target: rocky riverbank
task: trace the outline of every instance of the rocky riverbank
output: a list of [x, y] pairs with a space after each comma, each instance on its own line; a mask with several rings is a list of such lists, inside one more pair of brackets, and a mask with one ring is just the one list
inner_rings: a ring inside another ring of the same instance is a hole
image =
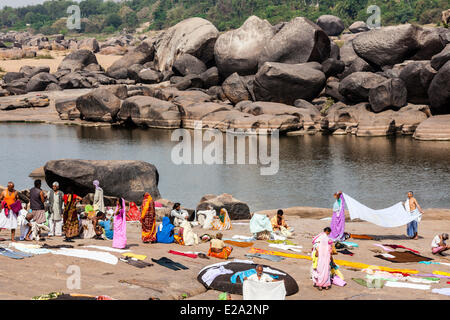
[[[253, 15], [240, 28], [220, 34], [214, 25], [202, 18], [189, 18], [164, 31], [149, 35], [136, 46], [105, 69], [96, 58], [97, 45], [83, 46], [84, 42], [91, 44], [95, 41], [80, 42], [61, 62], [56, 72], [51, 73], [47, 66], [23, 66], [16, 72], [7, 72], [2, 79], [0, 95], [14, 97], [12, 106], [8, 97], [0, 98], [0, 121], [46, 121], [57, 123], [57, 116], [66, 123], [80, 124], [95, 123], [168, 129], [194, 128], [194, 121], [202, 121], [203, 128], [232, 129], [275, 130], [292, 135], [321, 133], [328, 134], [353, 134], [359, 136], [383, 136], [397, 134], [411, 135], [422, 140], [450, 140], [448, 118], [440, 115], [450, 113], [449, 69], [450, 30], [443, 28], [424, 27], [408, 24], [370, 29], [361, 22], [354, 23], [347, 32], [340, 18], [332, 16], [322, 16], [314, 23], [302, 17], [275, 26]], [[23, 103], [24, 94], [35, 95], [37, 91], [49, 97], [49, 104]], [[426, 125], [414, 136], [416, 129], [430, 117], [440, 126]], [[89, 89], [91, 91], [65, 95], [68, 89]], [[42, 113], [48, 113], [49, 119], [43, 119]]]

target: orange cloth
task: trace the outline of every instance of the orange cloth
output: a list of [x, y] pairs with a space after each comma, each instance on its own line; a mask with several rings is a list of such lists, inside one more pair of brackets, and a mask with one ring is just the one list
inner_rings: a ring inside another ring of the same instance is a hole
[[8, 189], [5, 190], [5, 195], [3, 201], [5, 201], [8, 206], [10, 206], [15, 203], [16, 199], [16, 192], [9, 193]]
[[215, 257], [221, 259], [228, 259], [228, 258], [232, 251], [232, 248], [228, 246], [226, 247], [224, 247], [222, 251], [220, 253], [212, 252], [210, 247], [208, 252], [208, 256]]
[[243, 247], [249, 247], [254, 245], [254, 243], [250, 242], [241, 242], [229, 240], [225, 240], [224, 242], [233, 246], [241, 247], [245, 248]]
[[364, 235], [351, 234], [351, 236], [350, 237], [354, 239], [358, 239], [373, 240], [374, 238], [370, 236]]

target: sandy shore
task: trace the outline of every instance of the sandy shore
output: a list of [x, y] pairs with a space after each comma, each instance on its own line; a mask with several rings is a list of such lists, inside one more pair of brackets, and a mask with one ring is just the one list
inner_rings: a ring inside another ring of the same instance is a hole
[[[0, 60], [0, 67], [7, 72], [18, 72], [22, 66], [46, 66], [50, 67], [50, 73], [56, 72], [59, 65], [66, 55], [70, 54], [70, 51], [48, 51], [44, 50], [37, 52], [37, 55], [50, 55], [55, 58], [51, 59], [38, 59], [30, 58], [32, 59], [9, 60]], [[98, 62], [105, 70], [110, 67], [113, 63], [122, 57], [117, 55], [106, 55], [96, 54]]]
[[[186, 247], [173, 244], [142, 244], [140, 237], [140, 223], [127, 223], [128, 243], [133, 253], [148, 255], [146, 261], [151, 263], [151, 258], [159, 259], [164, 256], [188, 266], [189, 270], [173, 271], [157, 265], [147, 268], [139, 269], [120, 261], [115, 265], [84, 259], [74, 258], [49, 254], [39, 255], [21, 260], [14, 260], [0, 255], [1, 272], [0, 283], [1, 288], [0, 299], [29, 299], [34, 296], [56, 291], [97, 295], [108, 295], [116, 299], [148, 299], [152, 297], [163, 299], [180, 299], [183, 294], [187, 294], [188, 299], [216, 300], [220, 292], [212, 290], [206, 290], [195, 278], [202, 267], [221, 261], [215, 258], [208, 260], [191, 258], [169, 254], [169, 250], [208, 252], [209, 243], [204, 243], [194, 247]], [[450, 258], [432, 255], [430, 251], [431, 240], [437, 233], [449, 231], [450, 225], [449, 219], [423, 220], [419, 227], [420, 240], [408, 240], [405, 234], [406, 227], [388, 229], [379, 227], [366, 222], [347, 222], [346, 232], [374, 236], [376, 240], [351, 240], [358, 243], [360, 247], [353, 250], [354, 256], [339, 254], [334, 259], [344, 260], [394, 268], [414, 269], [424, 273], [430, 273], [435, 270], [450, 272], [450, 267], [415, 263], [396, 264], [376, 258], [370, 249], [378, 249], [372, 244], [397, 244], [420, 251], [422, 255], [435, 258], [435, 261], [450, 262]], [[345, 287], [334, 287], [330, 290], [321, 292], [314, 288], [309, 277], [310, 261], [291, 258], [278, 262], [273, 262], [254, 258], [254, 262], [270, 265], [289, 273], [298, 282], [300, 292], [286, 298], [290, 300], [307, 299], [338, 299], [343, 300], [368, 299], [448, 299], [447, 297], [427, 291], [397, 288], [368, 289], [353, 282], [350, 278], [364, 278], [365, 273], [344, 267], [341, 268], [347, 282]], [[293, 242], [303, 246], [303, 254], [308, 254], [311, 249], [311, 238], [329, 225], [329, 221], [295, 216], [286, 216], [288, 223], [297, 230]], [[81, 270], [81, 290], [68, 290], [65, 284], [69, 275], [65, 272], [70, 265], [78, 265]], [[250, 236], [248, 225], [235, 224], [232, 230], [223, 232], [225, 238], [237, 234]], [[91, 244], [111, 246], [111, 241], [77, 239], [73, 247]], [[250, 249], [235, 247], [231, 258], [246, 259], [245, 255]], [[266, 241], [255, 241], [254, 248], [271, 249]], [[45, 241], [51, 245], [63, 243], [61, 238], [50, 238]], [[196, 226], [193, 230], [199, 235], [206, 233], [215, 234], [215, 231], [206, 231]], [[443, 278], [439, 284], [433, 284], [432, 288], [450, 287]], [[1, 230], [0, 236], [9, 240], [9, 231]], [[243, 296], [233, 295], [232, 299], [241, 300]], [[428, 210], [429, 216], [434, 215], [433, 211]], [[6, 245], [8, 240], [0, 243]], [[117, 256], [121, 254], [112, 253]]]

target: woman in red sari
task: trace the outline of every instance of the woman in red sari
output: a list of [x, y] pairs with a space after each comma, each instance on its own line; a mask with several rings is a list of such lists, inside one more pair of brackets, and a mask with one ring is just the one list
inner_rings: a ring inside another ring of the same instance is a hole
[[145, 243], [152, 243], [156, 242], [156, 218], [154, 201], [149, 193], [144, 193], [144, 199], [142, 205], [141, 223], [142, 225], [142, 241]]

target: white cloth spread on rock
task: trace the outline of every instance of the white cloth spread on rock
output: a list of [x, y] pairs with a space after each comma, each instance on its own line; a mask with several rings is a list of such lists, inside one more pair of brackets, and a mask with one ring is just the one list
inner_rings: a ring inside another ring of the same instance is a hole
[[92, 248], [107, 251], [121, 253], [129, 252], [132, 250], [124, 249], [119, 249], [103, 246], [91, 245], [87, 245], [89, 246], [84, 246], [84, 248]]
[[360, 203], [348, 195], [343, 193], [346, 203], [348, 209], [352, 220], [359, 219], [370, 222], [379, 226], [391, 228], [405, 225], [419, 218], [420, 214], [412, 214], [407, 211], [401, 202], [398, 203], [388, 208], [377, 210], [371, 209]]
[[248, 280], [243, 281], [243, 300], [285, 300], [286, 292], [284, 281], [268, 282], [260, 282]]
[[386, 281], [385, 286], [386, 287], [405, 288], [415, 289], [424, 290], [430, 290], [431, 286], [429, 285], [417, 284], [401, 282]]
[[302, 246], [293, 245], [281, 244], [275, 244], [271, 243], [270, 242], [269, 247], [272, 247], [284, 250], [289, 250], [297, 252], [302, 252]]
[[14, 248], [25, 253], [36, 254], [46, 254], [52, 252], [53, 254], [53, 251], [45, 248], [42, 248], [38, 245], [28, 244], [13, 242], [11, 242], [9, 246]]
[[53, 254], [59, 255], [63, 255], [73, 257], [89, 259], [115, 265], [118, 263], [118, 258], [107, 252], [95, 251], [76, 249], [61, 248], [61, 249], [54, 251], [50, 252]]
[[223, 267], [224, 266], [219, 266], [221, 267], [211, 268], [202, 276], [202, 280], [204, 281], [206, 285], [210, 286], [211, 284], [217, 276], [224, 274], [230, 274], [234, 272], [230, 270]]

